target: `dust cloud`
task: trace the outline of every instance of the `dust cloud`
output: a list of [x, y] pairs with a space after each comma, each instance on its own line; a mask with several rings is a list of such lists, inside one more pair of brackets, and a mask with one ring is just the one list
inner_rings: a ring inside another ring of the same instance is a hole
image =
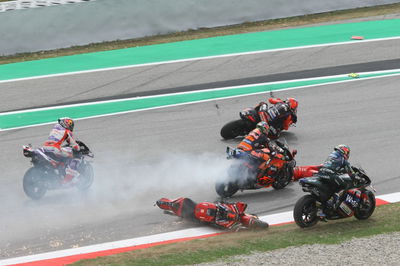
[[175, 153], [162, 155], [152, 161], [140, 160], [140, 155], [124, 154], [108, 154], [93, 158], [95, 177], [92, 187], [85, 193], [79, 192], [76, 188], [48, 191], [44, 198], [38, 201], [31, 200], [23, 194], [22, 185], [23, 173], [29, 168], [21, 169], [20, 182], [13, 183], [0, 194], [1, 205], [0, 210], [0, 257], [7, 257], [7, 254], [1, 254], [1, 249], [5, 250], [18, 242], [24, 243], [29, 238], [35, 241], [40, 241], [40, 238], [49, 239], [55, 231], [64, 231], [84, 225], [89, 225], [104, 221], [111, 221], [118, 216], [131, 215], [138, 213], [155, 212], [159, 211], [154, 205], [155, 201], [162, 197], [173, 198], [183, 196], [192, 198], [196, 200], [216, 200], [217, 196], [214, 189], [215, 181], [225, 175], [230, 163], [223, 154], [204, 153], [200, 154], [181, 154]]

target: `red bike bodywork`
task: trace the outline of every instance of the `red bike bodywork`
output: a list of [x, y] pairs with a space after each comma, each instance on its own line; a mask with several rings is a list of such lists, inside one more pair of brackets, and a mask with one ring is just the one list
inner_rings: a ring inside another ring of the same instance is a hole
[[[256, 150], [252, 150], [251, 155], [252, 155], [263, 160], [263, 161], [257, 168], [257, 178], [256, 176], [257, 183], [260, 187], [264, 187], [266, 188], [270, 187], [274, 184], [276, 180], [276, 176], [282, 171], [285, 166], [293, 160], [297, 152], [296, 150], [293, 150], [291, 154], [292, 159], [288, 161], [286, 156], [283, 154], [277, 153], [272, 157], [266, 152], [260, 152]], [[253, 166], [246, 162], [247, 167], [252, 168]], [[261, 150], [265, 151], [266, 149]]]
[[[167, 213], [183, 218], [188, 219], [193, 221], [197, 221], [227, 229], [236, 228], [237, 226], [241, 226], [249, 228], [267, 228], [268, 224], [259, 220], [257, 216], [248, 214], [244, 212], [248, 205], [242, 202], [230, 203], [214, 203], [206, 202], [196, 203], [190, 199], [181, 197], [173, 200], [162, 198], [157, 201], [156, 205]], [[222, 209], [224, 213], [224, 219], [218, 219]]]
[[311, 165], [307, 166], [296, 166], [294, 169], [293, 177], [293, 181], [297, 181], [302, 178], [310, 177], [317, 173], [319, 173], [318, 172], [322, 165]]
[[272, 158], [267, 155], [266, 156], [270, 157], [264, 159], [268, 159], [262, 163], [258, 166], [259, 170], [257, 176], [257, 184], [265, 188], [273, 186], [272, 185], [275, 181], [276, 180], [274, 176], [276, 176], [278, 172], [282, 170], [283, 168], [288, 162], [289, 161], [285, 160], [285, 156], [281, 154], [277, 154]]

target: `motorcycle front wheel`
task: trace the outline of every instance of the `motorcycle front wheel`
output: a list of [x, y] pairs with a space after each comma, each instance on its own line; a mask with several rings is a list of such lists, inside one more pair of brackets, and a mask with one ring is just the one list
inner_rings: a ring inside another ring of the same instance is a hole
[[360, 205], [357, 209], [356, 207], [354, 215], [358, 220], [364, 220], [369, 218], [373, 213], [375, 209], [376, 205], [375, 195], [370, 191], [366, 191], [368, 192], [365, 192], [368, 198], [368, 201], [365, 202], [361, 201]]
[[292, 176], [285, 174], [283, 174], [283, 176], [276, 179], [274, 183], [272, 185], [273, 188], [277, 190], [285, 188], [291, 181], [292, 180]]
[[94, 173], [92, 165], [89, 163], [84, 163], [81, 167], [79, 171], [80, 174], [79, 179], [79, 180], [76, 185], [77, 188], [82, 191], [88, 190], [92, 184], [94, 179]]
[[46, 193], [47, 192], [47, 188], [44, 180], [43, 179], [43, 172], [39, 169], [33, 167], [29, 169], [28, 169], [23, 178], [23, 188], [26, 195], [30, 198], [34, 200], [38, 200], [42, 198]]
[[304, 228], [313, 226], [317, 223], [319, 218], [318, 219], [317, 212], [316, 201], [314, 197], [310, 195], [305, 195], [296, 202], [293, 213], [295, 222], [299, 227]]

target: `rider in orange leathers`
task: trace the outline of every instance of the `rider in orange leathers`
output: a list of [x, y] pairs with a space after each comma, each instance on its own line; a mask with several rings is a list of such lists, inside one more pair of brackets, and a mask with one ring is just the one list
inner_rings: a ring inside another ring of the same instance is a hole
[[254, 150], [265, 148], [269, 148], [270, 139], [268, 138], [269, 126], [267, 122], [262, 121], [258, 123], [255, 129], [253, 130], [238, 144], [237, 149], [239, 149], [244, 152], [249, 153]]

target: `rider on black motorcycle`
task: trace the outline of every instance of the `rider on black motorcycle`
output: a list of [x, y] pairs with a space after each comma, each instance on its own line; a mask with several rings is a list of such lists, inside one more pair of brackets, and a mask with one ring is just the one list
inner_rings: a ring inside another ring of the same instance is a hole
[[[326, 195], [321, 195], [321, 199], [327, 202], [327, 208], [336, 208], [337, 203], [339, 203], [343, 194], [343, 192], [352, 187], [354, 183], [356, 176], [348, 160], [350, 155], [350, 149], [347, 145], [341, 144], [335, 147], [333, 152], [332, 152], [319, 170], [317, 174], [322, 177], [326, 177], [329, 181], [334, 192]], [[347, 174], [351, 177], [351, 182], [347, 181], [339, 175]], [[325, 217], [325, 215], [320, 208], [317, 215], [321, 217]]]
[[289, 98], [284, 101], [278, 98], [269, 98], [269, 103], [273, 104], [272, 106], [268, 106], [268, 104], [264, 102], [260, 102], [255, 108], [259, 115], [261, 120], [268, 123], [270, 127], [270, 133], [275, 136], [279, 136], [280, 131], [284, 130], [288, 130], [289, 126], [297, 122], [297, 113], [298, 101], [294, 98]]
[[62, 183], [68, 183], [79, 175], [79, 172], [77, 171], [79, 164], [79, 160], [74, 157], [74, 152], [78, 152], [80, 150], [80, 146], [77, 143], [72, 133], [74, 126], [74, 122], [71, 118], [66, 117], [62, 118], [59, 118], [57, 123], [53, 127], [50, 133], [47, 141], [43, 144], [43, 149], [48, 156], [57, 161], [66, 161], [66, 173]]

